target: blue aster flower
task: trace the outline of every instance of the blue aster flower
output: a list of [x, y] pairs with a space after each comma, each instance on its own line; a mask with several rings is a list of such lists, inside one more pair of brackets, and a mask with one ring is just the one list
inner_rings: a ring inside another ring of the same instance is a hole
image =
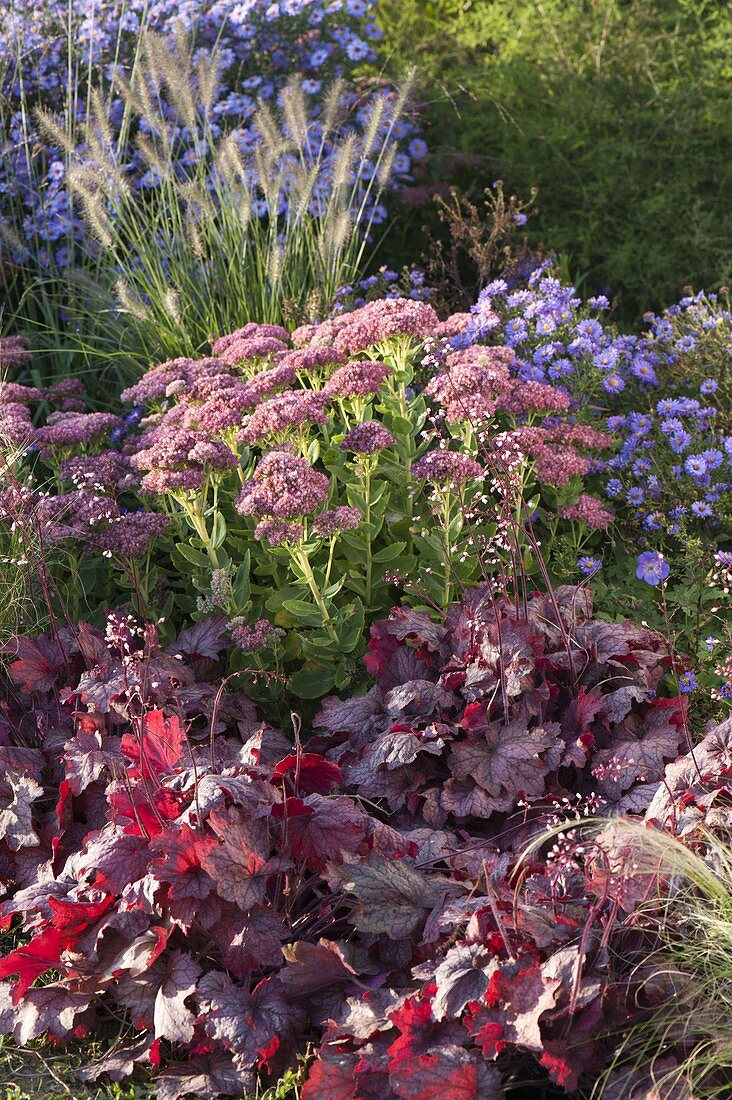
[[690, 693], [697, 688], [697, 680], [693, 673], [689, 671], [682, 674], [678, 679], [678, 687], [679, 691], [685, 694]]

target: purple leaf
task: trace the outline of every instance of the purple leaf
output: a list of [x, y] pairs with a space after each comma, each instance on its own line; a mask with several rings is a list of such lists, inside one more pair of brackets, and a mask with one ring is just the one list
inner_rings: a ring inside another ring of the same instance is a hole
[[155, 1076], [157, 1100], [179, 1100], [186, 1096], [213, 1098], [223, 1095], [241, 1096], [254, 1092], [257, 1084], [255, 1074], [237, 1065], [231, 1055], [223, 1051], [214, 1051], [208, 1055], [194, 1055], [186, 1062], [166, 1069]]
[[12, 800], [0, 812], [0, 838], [5, 838], [11, 849], [16, 852], [22, 847], [33, 847], [41, 842], [33, 827], [33, 803], [44, 794], [43, 789], [31, 776], [7, 773], [4, 778], [6, 784], [11, 788]]
[[172, 655], [182, 655], [191, 660], [203, 658], [216, 659], [222, 651], [230, 645], [230, 640], [226, 629], [227, 621], [227, 616], [223, 614], [216, 614], [204, 618], [196, 622], [193, 626], [182, 631], [178, 636], [175, 642], [166, 649]]
[[490, 959], [482, 944], [464, 944], [458, 943], [447, 951], [443, 959], [433, 972], [437, 990], [432, 1005], [433, 1014], [438, 1021], [448, 1018], [457, 1019], [468, 1002], [480, 1000], [487, 988], [489, 977], [487, 969]]
[[371, 856], [369, 860], [330, 869], [329, 879], [332, 885], [354, 895], [357, 903], [352, 912], [353, 924], [362, 931], [377, 934], [383, 933], [395, 940], [406, 938], [415, 932], [426, 916], [426, 912], [441, 901], [446, 891], [455, 886], [436, 876], [429, 877], [418, 871], [405, 860], [388, 861], [379, 856]]
[[73, 794], [78, 795], [92, 783], [96, 781], [106, 772], [111, 776], [124, 772], [124, 761], [119, 746], [119, 738], [109, 738], [99, 731], [92, 732], [82, 729], [64, 745], [64, 756], [66, 775]]
[[551, 769], [550, 763], [541, 755], [550, 753], [558, 744], [556, 723], [549, 723], [544, 727], [529, 728], [519, 719], [506, 724], [494, 723], [489, 726], [484, 739], [453, 744], [450, 755], [450, 765], [456, 779], [461, 780], [472, 778], [492, 796], [499, 796], [503, 791], [535, 798], [543, 795], [546, 776]]
[[270, 848], [266, 824], [261, 820], [252, 820], [235, 806], [223, 811], [213, 811], [208, 818], [209, 824], [217, 835], [218, 843], [211, 848], [202, 859], [202, 865], [214, 881], [221, 897], [237, 904], [244, 911], [262, 903], [265, 899], [267, 876], [277, 868], [267, 862]]

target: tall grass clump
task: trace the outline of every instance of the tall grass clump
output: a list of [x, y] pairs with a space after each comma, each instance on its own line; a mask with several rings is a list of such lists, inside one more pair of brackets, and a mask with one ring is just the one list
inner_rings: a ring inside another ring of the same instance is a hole
[[[154, 184], [141, 191], [130, 186], [107, 125], [107, 104], [95, 95], [92, 114], [84, 129], [84, 157], [72, 157], [67, 183], [89, 232], [100, 246], [100, 264], [86, 278], [89, 312], [106, 314], [111, 328], [123, 325], [147, 358], [156, 353], [171, 357], [199, 353], [215, 333], [252, 320], [274, 323], [318, 315], [332, 303], [336, 289], [360, 269], [379, 197], [389, 177], [396, 150], [394, 129], [407, 93], [375, 99], [361, 125], [349, 120], [344, 84], [336, 81], [326, 93], [318, 119], [311, 118], [301, 80], [292, 79], [283, 91], [278, 112], [261, 100], [253, 118], [254, 142], [242, 142], [236, 133], [221, 134], [210, 114], [211, 101], [217, 80], [217, 53], [194, 60], [187, 42], [172, 44], [151, 32], [143, 37], [141, 66], [131, 80], [119, 85], [126, 107], [137, 125], [136, 147]], [[161, 94], [175, 105], [180, 120], [199, 135], [198, 151], [181, 166], [175, 131], [155, 105]], [[38, 123], [50, 140], [63, 140], [51, 115], [41, 114]], [[78, 323], [86, 330], [83, 312]]]
[[[658, 946], [639, 965], [638, 1008], [650, 998], [656, 1004], [620, 1037], [613, 1062], [592, 1091], [593, 1100], [631, 1094], [641, 1083], [654, 1084], [660, 1096], [692, 1096], [698, 1100], [711, 1100], [732, 1095], [732, 1023], [729, 1008], [732, 992], [732, 859], [726, 830], [713, 832], [707, 828], [696, 830], [693, 840], [679, 839], [666, 830], [645, 826], [627, 817], [612, 821], [613, 844], [633, 853], [634, 864], [657, 868], [659, 885], [632, 916], [633, 924], [651, 930]], [[665, 988], [665, 996], [658, 998], [659, 988]]]
[[[181, 12], [177, 3], [150, 4], [148, 0], [50, 0], [39, 9], [28, 0], [0, 10], [0, 261], [7, 304], [4, 328], [31, 334], [40, 381], [88, 372], [101, 395], [140, 357], [149, 359], [149, 349], [138, 324], [142, 304], [179, 338], [197, 339], [176, 321], [179, 293], [168, 276], [185, 269], [202, 302], [209, 289], [231, 288], [243, 298], [224, 325], [273, 316], [275, 298], [289, 289], [280, 267], [287, 260], [290, 289], [297, 288], [295, 309], [315, 285], [328, 291], [341, 252], [350, 260], [343, 208], [366, 226], [383, 222], [387, 211], [377, 200], [387, 175], [395, 182], [410, 174], [410, 156], [387, 154], [392, 142], [409, 137], [415, 126], [397, 115], [402, 101], [382, 80], [347, 85], [361, 63], [376, 60], [372, 1], [342, 8], [315, 0], [299, 0], [277, 9], [262, 0], [239, 6], [231, 0], [194, 0]], [[149, 267], [155, 302], [149, 303], [149, 285], [128, 277], [130, 266]], [[258, 274], [259, 285], [236, 279], [238, 261]], [[111, 238], [101, 227], [100, 212], [121, 225]], [[213, 262], [221, 265], [220, 279], [201, 278], [202, 268]], [[297, 105], [288, 83], [294, 73], [300, 77]], [[302, 271], [318, 252], [316, 270], [303, 281]], [[311, 220], [327, 213], [333, 210], [319, 234]], [[104, 186], [88, 177], [90, 168], [104, 175]], [[266, 171], [265, 188], [259, 186], [259, 170]], [[291, 248], [295, 225], [302, 237]], [[110, 379], [109, 366], [123, 367]], [[163, 338], [154, 347], [164, 353]]]

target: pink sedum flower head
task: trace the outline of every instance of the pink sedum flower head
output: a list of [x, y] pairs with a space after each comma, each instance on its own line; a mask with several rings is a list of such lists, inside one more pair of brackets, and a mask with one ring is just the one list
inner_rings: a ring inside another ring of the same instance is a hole
[[0, 404], [0, 437], [11, 445], [22, 446], [32, 442], [35, 430], [33, 424], [30, 411], [26, 405], [15, 402], [9, 402], [5, 404]]
[[313, 522], [313, 530], [318, 534], [324, 537], [331, 537], [343, 532], [356, 528], [362, 520], [362, 514], [358, 508], [346, 506], [341, 506], [324, 511]]
[[238, 366], [243, 363], [268, 358], [287, 350], [287, 346], [282, 340], [266, 336], [257, 335], [244, 339], [235, 340], [230, 345], [220, 352], [220, 356], [223, 361], [233, 367]]
[[314, 423], [325, 424], [329, 420], [325, 408], [328, 399], [325, 394], [308, 391], [293, 391], [275, 395], [257, 407], [247, 420], [237, 438], [243, 445], [251, 445], [265, 439], [283, 434], [293, 427]]
[[327, 476], [315, 470], [303, 459], [286, 450], [276, 450], [268, 453], [260, 461], [252, 477], [243, 487], [236, 501], [236, 508], [239, 514], [260, 517], [268, 516], [289, 519], [310, 514], [328, 499], [330, 484]]
[[98, 455], [74, 457], [63, 463], [60, 470], [61, 475], [65, 480], [72, 481], [78, 488], [97, 489], [128, 489], [138, 485], [139, 477], [129, 457], [113, 450]]
[[354, 361], [346, 364], [336, 369], [325, 386], [324, 392], [332, 396], [343, 398], [349, 398], [359, 396], [363, 397], [372, 395], [379, 391], [385, 379], [393, 371], [385, 364], [368, 361]]
[[164, 495], [170, 492], [194, 492], [201, 488], [205, 480], [205, 473], [200, 467], [180, 470], [158, 469], [150, 471], [142, 478], [141, 489], [145, 492]]
[[281, 363], [274, 368], [257, 373], [247, 383], [248, 388], [257, 400], [272, 395], [277, 391], [287, 389], [295, 383], [297, 376], [293, 365]]
[[220, 356], [235, 344], [242, 341], [252, 339], [275, 339], [286, 345], [290, 338], [289, 333], [282, 326], [265, 323], [251, 322], [228, 334], [220, 337], [212, 344], [212, 352], [214, 356]]
[[95, 546], [104, 553], [139, 560], [146, 554], [152, 541], [167, 530], [169, 523], [167, 516], [149, 512], [126, 512], [112, 520], [107, 528], [95, 536]]
[[378, 421], [364, 421], [354, 426], [344, 437], [340, 445], [340, 450], [370, 455], [377, 451], [396, 445], [397, 441], [390, 431]]
[[552, 412], [560, 412], [569, 410], [571, 403], [569, 395], [553, 386], [544, 383], [533, 381], [523, 382], [515, 381], [511, 387], [500, 397], [498, 404], [500, 408], [513, 414], [520, 415], [531, 411]]
[[290, 351], [283, 355], [280, 361], [280, 367], [292, 367], [296, 372], [311, 373], [316, 371], [323, 367], [329, 367], [341, 365], [346, 362], [346, 358], [343, 354], [328, 346], [305, 347]]
[[[35, 387], [31, 387], [12, 382], [9, 382], [0, 380], [0, 406], [9, 403], [29, 404], [41, 400], [44, 396], [43, 392]], [[2, 365], [0, 361], [0, 369], [2, 369]]]
[[236, 646], [244, 652], [249, 653], [271, 648], [285, 633], [282, 629], [275, 626], [269, 621], [262, 618], [252, 625], [247, 625], [244, 617], [238, 616], [229, 621], [228, 628], [229, 632]]
[[406, 298], [394, 299], [383, 299], [370, 302], [351, 313], [343, 315], [346, 323], [332, 340], [335, 348], [348, 354], [355, 354], [393, 337], [408, 336], [422, 339], [432, 334], [439, 321], [438, 315], [430, 304]]
[[437, 450], [428, 453], [416, 461], [411, 468], [412, 475], [416, 478], [433, 482], [446, 483], [458, 485], [470, 480], [481, 480], [484, 476], [484, 471], [480, 464], [464, 453], [444, 450]]
[[10, 369], [17, 369], [27, 364], [31, 358], [27, 338], [21, 335], [0, 337], [0, 374]]
[[447, 338], [464, 333], [472, 323], [474, 319], [472, 314], [468, 312], [459, 312], [450, 315], [445, 321], [440, 322], [436, 325], [432, 334], [438, 338]]
[[192, 448], [187, 456], [188, 461], [198, 464], [209, 470], [232, 470], [238, 467], [239, 461], [236, 455], [221, 441], [209, 440], [211, 441], [198, 441]]
[[89, 413], [67, 412], [55, 412], [48, 417], [46, 425], [36, 430], [34, 439], [44, 457], [51, 453], [54, 447], [70, 447], [91, 443], [106, 435], [111, 431], [124, 425], [122, 419], [114, 414], [99, 412]]
[[138, 383], [122, 391], [121, 398], [123, 402], [139, 405], [148, 405], [164, 398], [169, 388], [176, 383], [183, 382], [185, 391], [189, 390], [198, 379], [230, 373], [230, 367], [219, 358], [206, 357], [198, 360], [180, 358], [157, 365], [145, 373]]
[[560, 516], [569, 519], [579, 519], [586, 523], [589, 527], [603, 529], [607, 528], [614, 521], [614, 514], [604, 508], [600, 500], [588, 494], [581, 494], [575, 504], [560, 509]]
[[296, 544], [304, 538], [304, 527], [299, 523], [291, 521], [277, 519], [273, 517], [268, 517], [261, 520], [255, 528], [254, 533], [255, 537], [275, 547], [285, 544]]

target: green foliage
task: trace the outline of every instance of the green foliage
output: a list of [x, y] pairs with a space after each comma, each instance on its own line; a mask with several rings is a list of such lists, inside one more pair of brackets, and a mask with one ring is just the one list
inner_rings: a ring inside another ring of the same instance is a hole
[[727, 5], [695, 0], [540, 0], [384, 0], [379, 6], [387, 53], [397, 71], [405, 56], [417, 62], [430, 129], [426, 135], [433, 151], [434, 181], [457, 178], [475, 196], [496, 178], [521, 195], [536, 185], [542, 216], [526, 228], [531, 244], [542, 242], [567, 258], [575, 280], [590, 292], [605, 288], [619, 297], [621, 314], [627, 321], [676, 297], [685, 284], [710, 288], [732, 277], [732, 65], [732, 9]]

